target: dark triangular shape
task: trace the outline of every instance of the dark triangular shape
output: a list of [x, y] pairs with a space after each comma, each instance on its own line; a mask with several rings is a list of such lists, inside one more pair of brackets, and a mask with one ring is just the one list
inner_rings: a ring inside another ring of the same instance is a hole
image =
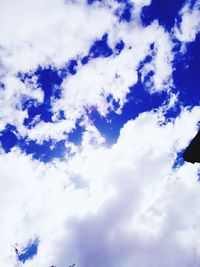
[[197, 162], [200, 163], [200, 131], [199, 131], [192, 141], [183, 154], [183, 158], [187, 161], [193, 163]]

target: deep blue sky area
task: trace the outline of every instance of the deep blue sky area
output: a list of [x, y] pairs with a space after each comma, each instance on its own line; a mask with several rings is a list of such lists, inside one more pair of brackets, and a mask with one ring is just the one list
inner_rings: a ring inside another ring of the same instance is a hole
[[34, 241], [29, 243], [23, 250], [22, 252], [18, 252], [20, 253], [16, 256], [18, 256], [18, 260], [23, 263], [27, 261], [28, 260], [32, 259], [35, 255], [37, 255], [38, 248], [38, 244], [39, 244], [38, 240], [34, 240]]
[[10, 152], [13, 147], [17, 147], [21, 149], [21, 151], [29, 155], [30, 154], [32, 155], [33, 159], [39, 160], [45, 162], [45, 163], [50, 161], [54, 159], [54, 158], [58, 158], [62, 159], [67, 151], [65, 144], [66, 140], [55, 141], [50, 139], [51, 140], [44, 141], [40, 144], [39, 144], [34, 140], [29, 140], [25, 137], [26, 138], [20, 137], [20, 136], [17, 130], [14, 126], [8, 124], [5, 129], [6, 130], [1, 131], [0, 136], [1, 145], [4, 150], [6, 153]]
[[193, 106], [196, 105], [200, 105], [200, 87], [199, 89], [200, 81], [200, 52], [199, 54], [200, 48], [200, 34], [198, 34], [195, 41], [187, 44], [186, 46], [187, 50], [187, 53], [183, 55], [179, 53], [175, 60], [174, 64], [174, 68], [173, 77], [176, 90], [178, 90], [180, 95], [179, 98], [180, 103], [184, 106], [188, 106], [189, 105]]
[[[32, 129], [40, 122], [53, 123], [52, 101], [62, 98], [62, 83], [64, 79], [71, 75], [76, 76], [78, 69], [78, 65], [87, 65], [89, 61], [99, 58], [118, 56], [125, 47], [125, 43], [120, 38], [116, 43], [113, 49], [109, 48], [108, 37], [109, 33], [104, 33], [101, 38], [95, 40], [89, 49], [82, 58], [73, 58], [60, 69], [50, 66], [44, 68], [40, 66], [35, 70], [28, 73], [18, 73], [18, 77], [25, 83], [29, 83], [34, 76], [38, 85], [44, 93], [44, 100], [41, 104], [35, 99], [24, 96], [21, 103], [22, 111], [27, 111], [27, 115], [22, 124], [28, 129]], [[140, 113], [157, 109], [161, 106], [167, 104], [169, 100], [169, 95], [165, 92], [150, 94], [145, 83], [150, 81], [151, 76], [155, 74], [151, 71], [145, 78], [145, 82], [141, 82], [141, 70], [144, 64], [151, 61], [154, 50], [154, 44], [151, 45], [151, 55], [147, 56], [141, 64], [138, 69], [139, 80], [137, 84], [129, 88], [129, 93], [127, 97], [127, 102], [124, 106], [121, 114], [111, 111], [106, 117], [102, 117], [96, 108], [87, 114], [90, 119], [105, 138], [108, 145], [115, 143], [119, 135], [120, 130], [127, 121], [131, 119], [135, 119]], [[200, 34], [198, 34], [195, 41], [186, 44], [186, 53], [180, 53], [181, 45], [179, 41], [174, 39], [176, 46], [174, 50], [175, 54], [175, 59], [173, 63], [173, 76], [174, 86], [172, 90], [179, 95], [179, 100], [176, 106], [166, 112], [166, 122], [175, 117], [180, 113], [182, 106], [192, 106], [200, 104], [199, 90], [200, 78], [200, 56], [199, 52], [200, 44]], [[31, 154], [33, 158], [44, 162], [48, 162], [56, 158], [62, 159], [66, 151], [65, 142], [71, 142], [80, 146], [84, 129], [78, 121], [74, 130], [67, 135], [65, 139], [57, 141], [50, 139], [39, 144], [34, 140], [30, 140], [26, 137], [20, 136], [17, 129], [13, 125], [9, 124], [0, 133], [1, 146], [6, 153], [10, 152], [13, 147], [17, 147], [27, 154]], [[146, 26], [156, 20], [168, 31], [170, 32], [175, 23], [180, 24], [181, 23], [179, 12], [186, 2], [182, 0], [170, 0], [166, 1], [152, 0], [151, 5], [143, 8], [141, 15], [142, 24]], [[131, 12], [135, 6], [128, 1], [122, 0], [118, 0], [120, 8], [115, 11], [115, 15], [118, 16], [120, 23], [129, 23], [132, 19]], [[57, 117], [57, 121], [66, 119], [67, 115], [60, 109]], [[111, 101], [116, 109], [119, 104], [110, 97], [106, 101]], [[92, 6], [96, 2], [92, 0], [88, 0], [88, 4]], [[189, 1], [191, 9], [196, 1]], [[0, 87], [4, 91], [4, 86], [1, 82]]]
[[152, 2], [150, 6], [148, 6], [144, 7], [141, 14], [141, 18], [144, 25], [148, 25], [154, 21], [154, 20], [158, 20], [159, 24], [163, 26], [169, 31], [171, 30], [175, 23], [175, 21], [179, 19], [178, 12], [182, 8], [186, 1], [184, 0], [170, 0], [164, 1], [156, 0], [152, 0]]
[[110, 112], [106, 118], [101, 116], [97, 111], [98, 110], [93, 110], [89, 116], [91, 120], [101, 133], [106, 139], [107, 143], [110, 145], [115, 143], [119, 135], [120, 130], [127, 121], [131, 119], [135, 119], [139, 114], [143, 112], [148, 111], [159, 108], [161, 104], [168, 100], [168, 96], [167, 96], [166, 92], [152, 94], [152, 96], [148, 91], [148, 90], [144, 88], [140, 81], [136, 85], [130, 88], [130, 92], [127, 97], [128, 101], [122, 109], [122, 113], [118, 114], [114, 112]]

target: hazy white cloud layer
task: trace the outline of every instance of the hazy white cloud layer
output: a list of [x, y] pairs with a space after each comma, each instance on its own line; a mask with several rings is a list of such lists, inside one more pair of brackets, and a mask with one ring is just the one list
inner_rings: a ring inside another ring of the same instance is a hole
[[[72, 146], [73, 156], [67, 156], [61, 161], [57, 159], [46, 164], [33, 159], [15, 147], [7, 155], [2, 148], [0, 154], [0, 262], [2, 267], [49, 267], [53, 265], [60, 267], [66, 267], [75, 262], [77, 267], [171, 267], [198, 267], [200, 260], [200, 211], [200, 185], [198, 181], [198, 166], [185, 163], [177, 169], [172, 168], [178, 152], [184, 149], [197, 130], [197, 126], [200, 116], [200, 107], [194, 107], [190, 109], [184, 108], [177, 118], [166, 124], [162, 113], [176, 104], [178, 96], [172, 93], [173, 81], [174, 37], [184, 44], [194, 41], [199, 29], [199, 2], [190, 10], [186, 4], [180, 12], [181, 22], [169, 33], [156, 21], [144, 28], [140, 19], [141, 7], [151, 4], [149, 0], [134, 0], [130, 1], [134, 6], [131, 23], [121, 22], [114, 14], [120, 7], [120, 3], [109, 1], [88, 6], [85, 1], [43, 0], [26, 1], [0, 0], [0, 78], [5, 87], [0, 92], [0, 131], [8, 124], [16, 126], [19, 134], [39, 143], [50, 138], [60, 141], [66, 132], [70, 132], [81, 117], [86, 130], [83, 134], [80, 146]], [[101, 134], [94, 126], [87, 116], [87, 111], [95, 107], [103, 117], [112, 110], [119, 113], [126, 102], [130, 87], [138, 82], [139, 74], [146, 89], [152, 93], [166, 91], [171, 98], [169, 105], [153, 111], [140, 114], [135, 120], [130, 120], [121, 127], [119, 138], [113, 146], [107, 147]], [[72, 59], [76, 59], [78, 63], [76, 75], [69, 75], [61, 82], [62, 98], [52, 100], [52, 112], [56, 115], [62, 109], [67, 118], [53, 123], [40, 121], [35, 127], [29, 129], [22, 124], [27, 115], [27, 110], [22, 109], [21, 105], [23, 97], [35, 99], [41, 104], [44, 99], [44, 93], [37, 83], [34, 74], [29, 82], [23, 83], [18, 76], [18, 72], [33, 73], [40, 66], [44, 68], [50, 66], [61, 69]], [[81, 60], [88, 52], [95, 40], [100, 39], [108, 32], [108, 45], [114, 52], [116, 43], [123, 40], [124, 48], [118, 56], [115, 52], [109, 57], [92, 59], [85, 65], [81, 64]], [[19, 262], [14, 251], [15, 246], [21, 252], [30, 241], [39, 239], [37, 255], [24, 263]], [[106, 100], [109, 96], [120, 104], [117, 108]], [[151, 72], [153, 74], [147, 83], [145, 77]], [[151, 56], [151, 61], [144, 62], [147, 55]]]

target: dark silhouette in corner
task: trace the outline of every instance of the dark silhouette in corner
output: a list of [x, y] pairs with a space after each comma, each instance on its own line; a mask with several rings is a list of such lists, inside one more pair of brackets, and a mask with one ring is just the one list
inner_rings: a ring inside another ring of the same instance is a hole
[[191, 142], [183, 154], [183, 156], [184, 160], [189, 162], [193, 163], [197, 162], [200, 163], [200, 130]]

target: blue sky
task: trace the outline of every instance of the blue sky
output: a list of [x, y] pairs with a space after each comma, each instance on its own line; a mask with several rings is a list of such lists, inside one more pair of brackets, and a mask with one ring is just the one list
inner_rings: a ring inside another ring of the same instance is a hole
[[[168, 266], [186, 267], [197, 266], [200, 256], [198, 249], [199, 234], [198, 230], [199, 187], [199, 164], [194, 165], [183, 162], [182, 153], [199, 128], [200, 116], [200, 53], [200, 2], [196, 0], [172, 1], [146, 0], [88, 1], [22, 0], [17, 4], [11, 0], [0, 2], [0, 22], [3, 27], [0, 31], [0, 104], [0, 168], [2, 175], [0, 179], [0, 190], [2, 194], [0, 202], [2, 222], [0, 226], [4, 233], [1, 242], [8, 248], [0, 252], [0, 258], [4, 267], [23, 266], [51, 266], [64, 267], [75, 262], [76, 266], [87, 267], [94, 266], [131, 267]], [[18, 255], [12, 250], [17, 247]]]

